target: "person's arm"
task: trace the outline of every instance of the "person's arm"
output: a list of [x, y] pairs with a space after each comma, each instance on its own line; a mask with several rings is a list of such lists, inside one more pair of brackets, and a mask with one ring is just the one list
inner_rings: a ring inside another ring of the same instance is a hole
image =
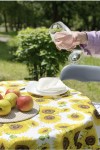
[[87, 51], [89, 55], [90, 54], [100, 54], [100, 31], [89, 31], [91, 32], [86, 32], [87, 38], [87, 43], [83, 44], [84, 43], [80, 43], [80, 46], [85, 50], [83, 51]]

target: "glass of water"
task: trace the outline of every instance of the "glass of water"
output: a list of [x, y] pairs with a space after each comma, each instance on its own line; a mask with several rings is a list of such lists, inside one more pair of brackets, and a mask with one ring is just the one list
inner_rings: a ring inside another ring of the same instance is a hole
[[[59, 21], [54, 23], [50, 26], [49, 31], [49, 32], [53, 42], [55, 43], [55, 33], [59, 32], [63, 32], [61, 33], [64, 34], [62, 33], [70, 35], [71, 33], [71, 31], [63, 22]], [[71, 50], [71, 54], [69, 55], [68, 60], [70, 63], [77, 63], [80, 59], [83, 53], [82, 50]], [[67, 50], [63, 47], [61, 47], [62, 50]]]

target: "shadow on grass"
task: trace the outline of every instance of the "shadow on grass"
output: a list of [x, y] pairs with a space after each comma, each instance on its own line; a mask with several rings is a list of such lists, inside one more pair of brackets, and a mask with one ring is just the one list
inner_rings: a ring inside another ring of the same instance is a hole
[[17, 31], [10, 31], [8, 32], [0, 32], [1, 35], [4, 35], [15, 36], [17, 35]]
[[2, 76], [0, 76], [0, 81], [6, 81], [7, 80], [6, 77]]
[[7, 44], [7, 42], [0, 42], [0, 60], [12, 61], [12, 55], [10, 53], [10, 48]]
[[28, 71], [25, 64], [23, 63], [17, 62], [14, 58], [10, 53], [10, 47], [9, 47], [7, 42], [0, 42], [0, 70], [1, 68], [0, 75], [0, 81], [16, 80], [23, 80], [27, 77], [29, 76]]

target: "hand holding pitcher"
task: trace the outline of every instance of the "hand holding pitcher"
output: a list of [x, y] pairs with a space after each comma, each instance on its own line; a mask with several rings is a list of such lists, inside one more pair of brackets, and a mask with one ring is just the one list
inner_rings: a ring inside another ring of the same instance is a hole
[[80, 44], [86, 44], [84, 43], [88, 40], [87, 39], [85, 32], [79, 33], [81, 32], [75, 31], [71, 31], [66, 25], [59, 21], [60, 22], [57, 22], [51, 25], [50, 30], [49, 28], [49, 32], [53, 41], [58, 49], [60, 50], [64, 50], [71, 51], [73, 52], [69, 55], [69, 58], [68, 58], [71, 63], [76, 63], [80, 58], [83, 52], [80, 50], [76, 51], [78, 50], [74, 50], [75, 47]]

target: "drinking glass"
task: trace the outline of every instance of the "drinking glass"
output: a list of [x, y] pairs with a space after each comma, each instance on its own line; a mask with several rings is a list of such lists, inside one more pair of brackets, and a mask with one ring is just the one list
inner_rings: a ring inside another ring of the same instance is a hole
[[[62, 32], [63, 34], [63, 32], [68, 34], [69, 36], [71, 33], [71, 31], [63, 22], [59, 21], [54, 23], [50, 26], [49, 31], [49, 33], [51, 37], [53, 42], [55, 43], [55, 33], [60, 32]], [[82, 55], [83, 51], [82, 53], [82, 50], [71, 50], [71, 54], [69, 55], [68, 60], [70, 63], [77, 63], [80, 59]], [[61, 47], [62, 51], [63, 50], [65, 49]]]

